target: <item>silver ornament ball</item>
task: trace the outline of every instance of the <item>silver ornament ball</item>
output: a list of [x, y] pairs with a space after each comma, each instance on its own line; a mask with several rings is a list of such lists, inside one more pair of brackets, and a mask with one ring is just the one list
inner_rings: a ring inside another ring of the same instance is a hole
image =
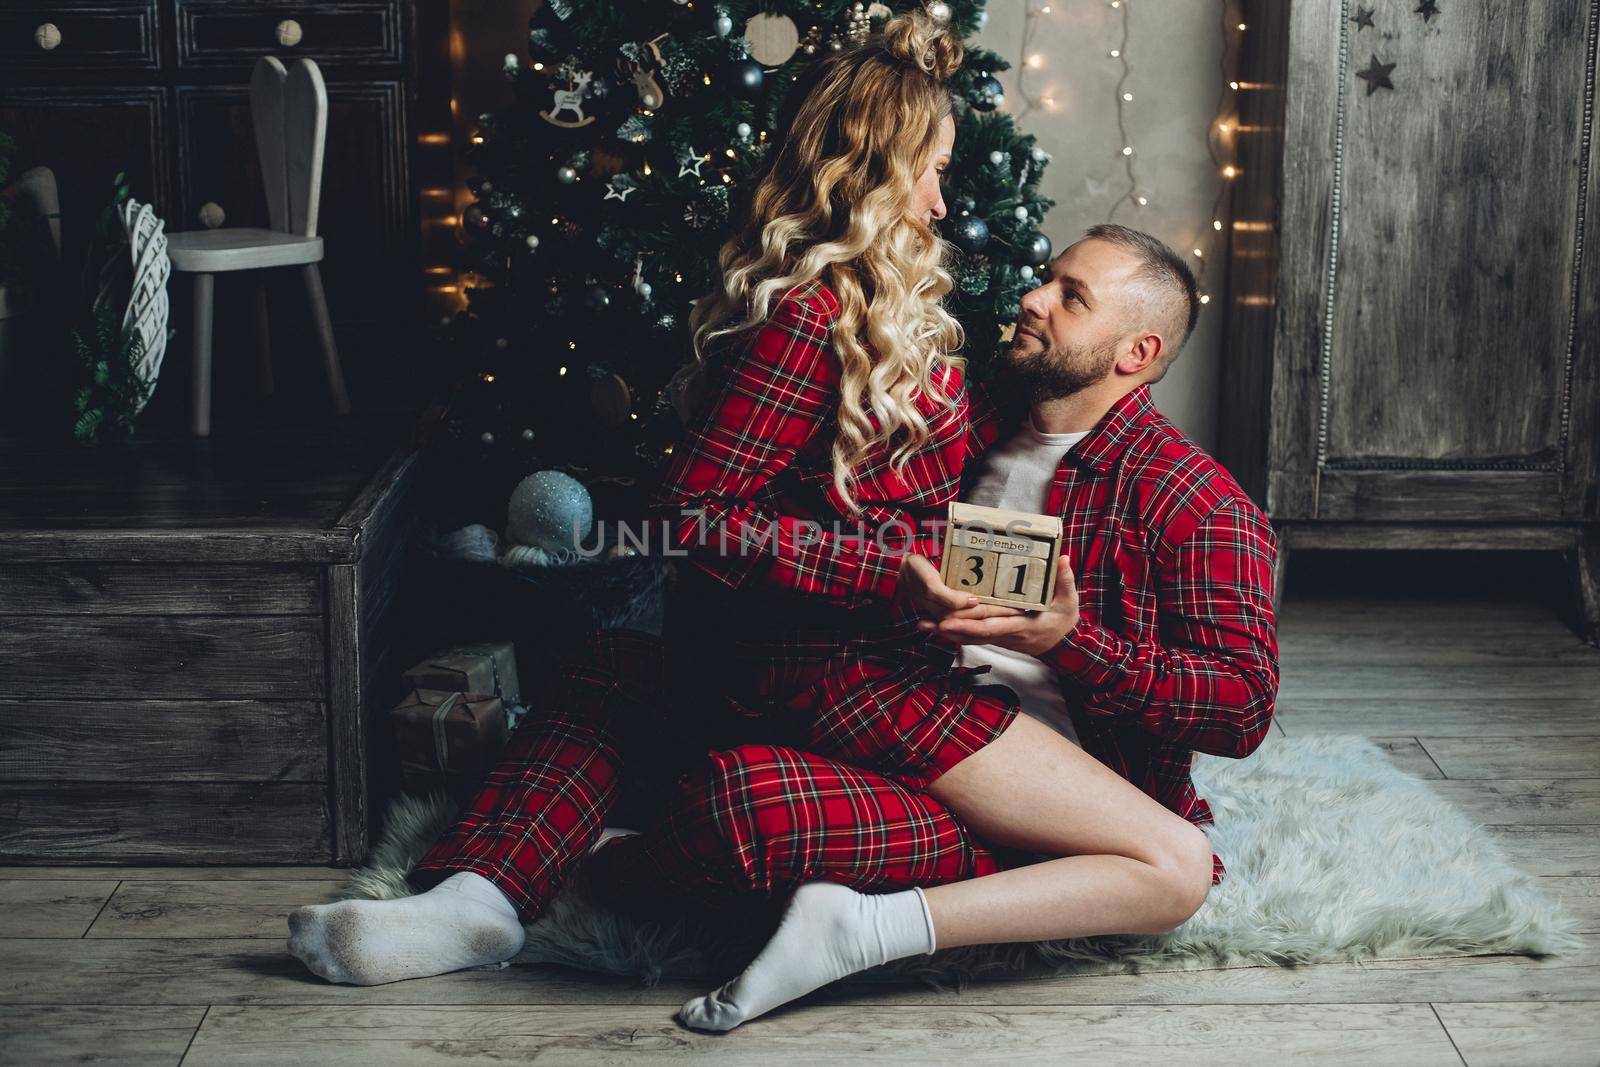
[[927, 6], [927, 13], [937, 22], [943, 24], [948, 22], [952, 13], [949, 5], [942, 0], [935, 0]]
[[638, 295], [644, 300], [649, 300], [653, 292], [652, 286], [647, 282], [641, 280], [635, 288]]
[[993, 150], [989, 155], [989, 161], [992, 165], [999, 166], [1005, 161], [1005, 153], [999, 150]]
[[1019, 206], [1014, 209], [1013, 213], [1015, 218], [1020, 221], [1026, 221], [1029, 217], [1029, 213], [1027, 208], [1023, 206]]
[[556, 175], [558, 181], [563, 184], [573, 184], [577, 178], [577, 173], [575, 169], [569, 166], [562, 166], [557, 170]]
[[540, 244], [540, 238], [535, 234], [528, 234], [525, 239], [526, 247], [531, 250], [536, 250]]
[[486, 431], [480, 435], [480, 442], [486, 446], [491, 446], [496, 442], [493, 433]]
[[548, 552], [572, 551], [591, 534], [594, 522], [592, 502], [587, 487], [561, 471], [537, 471], [523, 479], [513, 491], [508, 508], [507, 540], [513, 544], [536, 547]]
[[733, 27], [733, 20], [727, 14], [719, 14], [715, 21], [715, 29], [719, 37], [727, 37], [732, 33]]
[[1035, 274], [1034, 269], [1028, 265], [1023, 265], [1019, 270], [1019, 275], [1024, 281], [1032, 280]]
[[749, 123], [745, 122], [740, 122], [735, 129], [737, 136], [742, 140], [748, 140], [753, 132]]

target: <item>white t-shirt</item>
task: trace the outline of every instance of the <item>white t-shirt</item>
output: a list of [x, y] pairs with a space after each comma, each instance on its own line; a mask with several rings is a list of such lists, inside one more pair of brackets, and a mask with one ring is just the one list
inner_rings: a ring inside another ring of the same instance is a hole
[[[1086, 436], [1086, 432], [1047, 434], [1035, 429], [1030, 418], [1018, 434], [990, 449], [980, 460], [970, 488], [963, 496], [964, 502], [1037, 514], [1044, 513], [1051, 484], [1065, 454]], [[963, 667], [990, 665], [990, 671], [971, 679], [976, 684], [1004, 684], [1017, 693], [1022, 711], [1059, 732], [1075, 743], [1079, 743], [1056, 671], [1035, 656], [990, 645], [974, 645], [962, 647], [956, 661]]]

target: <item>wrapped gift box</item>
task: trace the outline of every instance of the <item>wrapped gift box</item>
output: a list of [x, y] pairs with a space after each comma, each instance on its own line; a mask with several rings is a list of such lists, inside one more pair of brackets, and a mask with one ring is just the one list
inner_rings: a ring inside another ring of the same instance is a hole
[[402, 676], [405, 687], [413, 689], [429, 689], [494, 695], [500, 699], [506, 712], [508, 729], [513, 727], [524, 710], [513, 642], [481, 642], [454, 646], [430, 657], [406, 671]]
[[501, 699], [491, 694], [427, 688], [415, 689], [391, 711], [390, 719], [404, 787], [410, 791], [426, 791], [443, 787], [469, 786], [480, 780], [492, 766], [507, 736], [506, 714]]

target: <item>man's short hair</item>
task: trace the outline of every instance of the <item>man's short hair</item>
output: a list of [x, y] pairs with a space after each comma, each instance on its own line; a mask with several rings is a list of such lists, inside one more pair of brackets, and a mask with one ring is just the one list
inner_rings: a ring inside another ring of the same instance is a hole
[[1164, 374], [1194, 330], [1201, 306], [1194, 274], [1183, 258], [1154, 236], [1122, 225], [1108, 223], [1094, 226], [1086, 231], [1085, 237], [1109, 242], [1131, 253], [1139, 262], [1138, 278], [1144, 291], [1139, 309], [1169, 345], [1160, 358], [1159, 374]]

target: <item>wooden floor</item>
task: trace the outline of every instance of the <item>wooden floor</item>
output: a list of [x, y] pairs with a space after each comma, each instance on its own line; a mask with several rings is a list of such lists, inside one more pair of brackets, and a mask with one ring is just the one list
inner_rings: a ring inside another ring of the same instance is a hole
[[284, 916], [291, 906], [333, 894], [341, 874], [325, 869], [0, 868], [0, 1063], [39, 1064], [94, 1058], [120, 1063], [457, 1063], [473, 1061], [609, 1062], [644, 1054], [710, 1061], [814, 1063], [829, 1060], [936, 1062], [1228, 1063], [1300, 1060], [1394, 1064], [1598, 1064], [1600, 1051], [1600, 660], [1544, 609], [1495, 602], [1380, 602], [1320, 599], [1289, 602], [1282, 625], [1284, 679], [1273, 743], [1309, 733], [1359, 733], [1379, 739], [1395, 758], [1490, 828], [1520, 864], [1582, 917], [1588, 943], [1580, 953], [1542, 961], [1505, 957], [1184, 972], [983, 984], [960, 994], [911, 989], [839, 989], [720, 1038], [677, 1030], [670, 1013], [695, 987], [652, 987], [526, 965], [365, 989], [330, 986], [304, 973], [284, 952]]

